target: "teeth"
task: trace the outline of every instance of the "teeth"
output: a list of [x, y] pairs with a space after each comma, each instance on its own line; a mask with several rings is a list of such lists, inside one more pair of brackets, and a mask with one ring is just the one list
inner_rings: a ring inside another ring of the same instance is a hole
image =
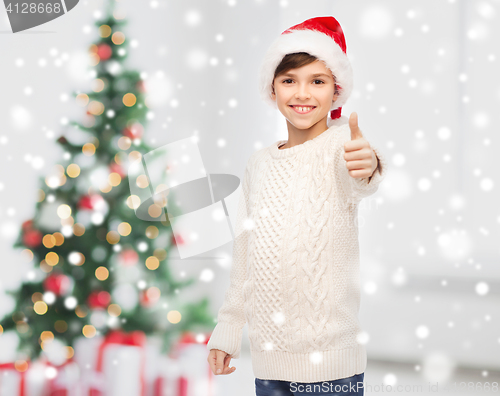
[[314, 107], [303, 107], [293, 106], [300, 112], [305, 112], [309, 111]]

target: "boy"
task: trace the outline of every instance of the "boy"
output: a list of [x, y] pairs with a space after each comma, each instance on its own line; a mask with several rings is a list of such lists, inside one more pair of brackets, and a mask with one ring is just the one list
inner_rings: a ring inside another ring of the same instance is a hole
[[[292, 393], [293, 384], [312, 385], [316, 382], [330, 381], [329, 385], [340, 385], [344, 394], [363, 395], [362, 384], [367, 361], [365, 346], [357, 341], [360, 328], [357, 316], [360, 302], [357, 209], [361, 199], [374, 193], [385, 176], [387, 166], [384, 156], [364, 139], [358, 126], [356, 112], [348, 118], [341, 116], [341, 106], [345, 104], [352, 90], [352, 68], [347, 57], [344, 35], [338, 22], [331, 16], [310, 19], [283, 32], [268, 50], [261, 68], [260, 88], [263, 99], [285, 115], [289, 140], [277, 142], [253, 154], [248, 161], [242, 184], [243, 193], [239, 207], [229, 287], [218, 315], [218, 322], [207, 345], [210, 351], [208, 360], [214, 374], [230, 374], [236, 369], [229, 367], [230, 358], [239, 358], [243, 325], [248, 322], [252, 362], [257, 393], [263, 395], [279, 389], [290, 395], [301, 393]], [[345, 386], [354, 382], [358, 391], [349, 393]]]

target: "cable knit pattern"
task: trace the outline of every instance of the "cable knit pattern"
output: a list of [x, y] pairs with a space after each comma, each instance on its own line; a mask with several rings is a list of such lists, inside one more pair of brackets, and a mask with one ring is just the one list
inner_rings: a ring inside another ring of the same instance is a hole
[[284, 234], [286, 230], [284, 224], [287, 205], [291, 198], [292, 190], [291, 185], [297, 164], [286, 159], [281, 161], [274, 161], [269, 164], [266, 177], [263, 181], [263, 186], [259, 201], [259, 205], [255, 208], [258, 215], [254, 216], [255, 226], [254, 230], [253, 265], [255, 276], [253, 303], [253, 309], [255, 313], [255, 324], [252, 329], [255, 335], [254, 339], [258, 341], [256, 347], [262, 350], [273, 348], [285, 349], [285, 343], [282, 325], [284, 298], [283, 292], [287, 286], [283, 284], [281, 275], [282, 271], [281, 255]]
[[303, 382], [328, 381], [352, 376], [365, 371], [367, 359], [364, 345], [357, 342], [357, 336], [361, 330], [358, 319], [360, 299], [357, 211], [360, 200], [376, 192], [386, 173], [387, 163], [380, 151], [372, 146], [378, 158], [378, 167], [370, 178], [356, 179], [349, 176], [344, 157], [344, 143], [351, 139], [347, 116], [329, 122], [328, 129], [313, 139], [287, 149], [278, 149], [285, 141], [279, 141], [254, 153], [248, 161], [243, 180], [236, 229], [242, 231], [234, 241], [230, 285], [218, 314], [218, 322], [207, 345], [207, 349], [221, 349], [236, 359], [240, 356], [242, 329], [248, 322], [253, 371], [256, 378]]

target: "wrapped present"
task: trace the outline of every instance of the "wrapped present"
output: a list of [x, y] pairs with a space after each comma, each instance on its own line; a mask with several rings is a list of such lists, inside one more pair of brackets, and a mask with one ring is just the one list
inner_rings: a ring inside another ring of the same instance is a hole
[[[43, 382], [43, 386], [39, 383], [38, 388], [44, 389], [43, 396], [80, 396], [76, 393], [79, 385], [80, 373], [79, 367], [72, 357], [68, 358], [68, 349], [65, 341], [55, 338], [51, 340], [43, 342], [42, 347], [43, 351], [36, 363], [43, 369], [44, 375], [42, 376]], [[28, 396], [32, 396], [30, 393]]]
[[[149, 336], [147, 340], [146, 355], [145, 372], [146, 392], [146, 396], [165, 396], [169, 394], [172, 395], [176, 393], [165, 393], [165, 385], [170, 379], [165, 378], [166, 374], [165, 367], [165, 357], [160, 352], [162, 345], [162, 338], [155, 336]], [[175, 382], [175, 379], [171, 380]]]
[[[80, 370], [76, 362], [73, 358], [67, 360], [61, 364], [55, 364], [46, 358], [41, 358], [40, 361], [46, 367], [45, 372], [46, 381], [43, 394], [45, 396], [79, 396], [80, 376]], [[28, 396], [32, 396], [30, 393]]]
[[148, 393], [148, 396], [175, 396], [180, 395], [181, 388], [180, 387], [180, 382], [181, 374], [179, 364], [177, 360], [165, 355], [160, 355], [157, 361], [157, 368], [158, 366], [157, 374], [153, 383], [152, 391]]
[[30, 362], [25, 360], [19, 359], [18, 349], [20, 341], [19, 336], [14, 330], [8, 330], [0, 333], [0, 395], [10, 395], [15, 396], [19, 395], [26, 396], [26, 373], [30, 366]]
[[104, 380], [104, 394], [101, 389], [95, 388], [91, 389], [90, 396], [145, 396], [145, 362], [146, 354], [145, 352], [147, 339], [145, 334], [141, 331], [134, 331], [127, 333], [120, 330], [112, 330], [105, 337], [99, 347], [96, 368], [97, 373], [102, 373]]
[[78, 365], [80, 370], [80, 383], [79, 387], [81, 391], [81, 396], [97, 396], [104, 395], [105, 387], [105, 380], [103, 372], [97, 372], [97, 364], [99, 352], [99, 348], [105, 338], [100, 335], [91, 338], [81, 337], [76, 340], [74, 347], [74, 359]]
[[0, 395], [26, 396], [26, 370], [18, 371], [14, 362], [8, 362], [6, 363], [0, 363]]
[[185, 332], [173, 349], [171, 355], [176, 361], [179, 367], [178, 390], [177, 396], [212, 396], [214, 387], [213, 380], [213, 374], [207, 361], [207, 350], [206, 345], [209, 339], [209, 335], [201, 334], [197, 335], [191, 332]]

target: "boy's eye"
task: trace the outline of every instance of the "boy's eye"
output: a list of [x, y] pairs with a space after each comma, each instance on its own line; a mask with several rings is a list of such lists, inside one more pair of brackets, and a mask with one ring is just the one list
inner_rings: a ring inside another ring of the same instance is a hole
[[[289, 81], [294, 81], [291, 79], [287, 79], [282, 81], [284, 82], [282, 83], [287, 83]], [[322, 85], [323, 84], [325, 83], [321, 80], [314, 80], [315, 82], [319, 81]]]

